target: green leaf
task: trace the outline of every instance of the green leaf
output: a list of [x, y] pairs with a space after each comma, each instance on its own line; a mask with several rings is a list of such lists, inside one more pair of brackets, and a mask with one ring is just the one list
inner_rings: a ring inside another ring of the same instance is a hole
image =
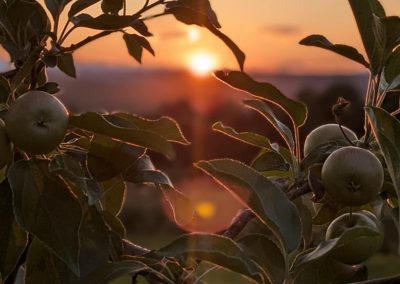
[[145, 147], [165, 155], [169, 158], [173, 158], [175, 154], [171, 144], [166, 139], [161, 136], [145, 130], [119, 127], [111, 123], [98, 113], [90, 112], [79, 115], [70, 115], [70, 125], [89, 131], [107, 136], [138, 146]]
[[67, 53], [57, 57], [57, 67], [63, 72], [67, 75], [71, 77], [76, 78], [76, 71], [73, 59], [73, 57], [72, 53]]
[[222, 122], [217, 122], [212, 125], [212, 130], [217, 131], [242, 142], [250, 145], [264, 149], [271, 149], [271, 144], [268, 138], [259, 134], [250, 132], [241, 132], [239, 133], [234, 129], [228, 126], [224, 126]]
[[386, 81], [389, 85], [393, 85], [390, 87], [397, 87], [397, 85], [400, 85], [400, 48], [397, 48], [391, 55], [388, 59], [388, 60], [385, 66], [384, 72], [384, 76]]
[[87, 275], [101, 266], [106, 264], [109, 259], [109, 228], [105, 223], [102, 215], [97, 210], [95, 206], [91, 206], [85, 213], [84, 219], [80, 228], [79, 234], [80, 246], [79, 264], [81, 277]]
[[80, 227], [82, 216], [82, 210], [79, 203], [61, 178], [48, 172], [48, 160], [36, 160], [34, 161], [20, 161], [13, 164], [9, 170], [8, 175], [8, 179], [13, 192], [14, 210], [15, 216], [18, 223], [23, 229], [31, 233], [44, 243], [77, 275], [79, 275], [78, 256], [79, 258], [79, 241], [78, 232]]
[[78, 1], [74, 1], [68, 13], [68, 15], [69, 19], [70, 19], [78, 13], [87, 8], [95, 4], [101, 0], [76, 0]]
[[25, 278], [26, 284], [35, 284], [50, 283], [54, 284], [75, 283], [78, 279], [78, 277], [74, 275], [62, 261], [60, 261], [58, 257], [54, 255], [52, 251], [36, 238], [34, 238], [30, 246], [27, 257], [26, 264], [26, 273]]
[[238, 161], [227, 159], [219, 159], [208, 161], [200, 161], [194, 165], [207, 173], [245, 204], [256, 214], [258, 218], [272, 230], [281, 243], [283, 248], [289, 253], [297, 248], [301, 239], [301, 223], [297, 208], [287, 197], [284, 193], [265, 177], [248, 166]]
[[346, 265], [331, 259], [324, 259], [309, 265], [304, 268], [295, 275], [293, 279], [294, 283], [322, 284], [341, 283], [351, 283], [361, 281], [367, 279], [367, 272], [363, 265]]
[[294, 149], [295, 146], [293, 136], [291, 130], [284, 124], [277, 119], [272, 110], [266, 103], [260, 100], [244, 100], [243, 103], [248, 107], [257, 111], [258, 112], [268, 120], [271, 125], [275, 128], [284, 140], [286, 143], [289, 149]]
[[393, 49], [397, 47], [400, 43], [400, 17], [396, 16], [383, 17], [379, 17], [374, 15], [374, 32], [376, 39], [380, 46], [384, 48], [383, 58], [386, 59], [391, 54]]
[[101, 198], [101, 202], [105, 210], [116, 216], [121, 212], [125, 200], [125, 196], [127, 188], [125, 183], [121, 176], [118, 176], [110, 180], [102, 182], [101, 186], [103, 194]]
[[80, 20], [76, 25], [78, 27], [84, 27], [99, 30], [119, 30], [127, 27], [131, 25], [138, 17], [134, 15], [130, 16], [123, 16], [107, 14], [103, 14], [94, 18], [90, 17], [86, 17]]
[[39, 56], [33, 52], [29, 55], [29, 56], [27, 60], [23, 63], [22, 67], [18, 70], [17, 74], [12, 78], [10, 86], [10, 93], [18, 88], [28, 76], [30, 76], [32, 70], [36, 64], [39, 58]]
[[265, 235], [259, 234], [249, 234], [237, 240], [240, 247], [257, 263], [258, 263], [265, 272], [269, 279], [271, 283], [283, 283], [285, 279], [287, 272], [287, 266], [285, 258], [282, 253], [278, 246], [275, 242]]
[[241, 274], [247, 277], [260, 281], [260, 271], [254, 263], [238, 245], [231, 239], [218, 235], [199, 233], [194, 233], [181, 236], [168, 245], [156, 251], [157, 254], [166, 257], [176, 257], [181, 256], [187, 258], [192, 258], [210, 262], [224, 268]]
[[320, 261], [326, 258], [334, 258], [336, 252], [337, 254], [340, 250], [352, 243], [356, 244], [358, 239], [362, 240], [367, 237], [374, 237], [380, 234], [379, 232], [367, 227], [359, 226], [361, 227], [356, 227], [348, 228], [340, 237], [323, 241], [314, 249], [301, 255], [296, 258], [292, 266], [293, 270], [297, 271], [301, 270], [303, 266]]
[[155, 55], [154, 51], [149, 42], [147, 39], [141, 36], [135, 34], [131, 34], [123, 33], [123, 38], [127, 47], [129, 53], [134, 59], [140, 63], [142, 63], [142, 57], [143, 49], [145, 49], [154, 56]]
[[0, 232], [1, 230], [0, 239], [0, 273], [5, 281], [15, 267], [20, 256], [24, 250], [27, 244], [27, 233], [16, 223], [13, 210], [12, 192], [7, 182], [2, 182], [0, 185]]
[[102, 0], [101, 4], [101, 8], [104, 13], [109, 13], [114, 15], [118, 15], [118, 12], [122, 9], [124, 5], [124, 1], [122, 0]]
[[192, 219], [194, 214], [194, 209], [193, 205], [187, 197], [173, 186], [168, 176], [164, 173], [156, 169], [155, 168], [148, 155], [144, 155], [137, 160], [134, 164], [124, 175], [124, 179], [129, 182], [136, 183], [151, 183], [157, 186], [162, 192], [165, 199], [170, 206], [175, 220], [182, 225], [189, 223]]
[[51, 94], [55, 94], [59, 92], [60, 90], [59, 86], [58, 88], [58, 83], [52, 82], [46, 82], [46, 83], [40, 86], [35, 90], [38, 90], [43, 91]]
[[164, 116], [158, 119], [153, 120], [144, 118], [133, 114], [119, 112], [121, 113], [115, 113], [108, 115], [103, 116], [112, 123], [122, 127], [135, 128], [149, 131], [159, 135], [163, 137], [167, 140], [171, 142], [175, 142], [184, 145], [189, 145], [190, 143], [185, 137], [177, 122], [173, 119], [169, 117]]
[[302, 45], [319, 47], [324, 49], [329, 50], [348, 58], [363, 65], [368, 69], [370, 67], [368, 62], [364, 58], [362, 54], [361, 54], [353, 47], [341, 44], [334, 44], [330, 42], [327, 38], [321, 35], [311, 35], [298, 42]]
[[290, 167], [289, 166], [285, 160], [278, 152], [272, 151], [263, 151], [252, 161], [251, 166], [258, 171], [262, 173], [266, 172], [275, 171], [279, 171], [286, 172], [288, 171]]
[[382, 153], [384, 157], [387, 168], [397, 193], [397, 197], [400, 198], [400, 153], [399, 149], [400, 141], [400, 122], [394, 117], [384, 110], [376, 107], [366, 107], [367, 116], [371, 124], [374, 135], [380, 147]]
[[92, 138], [88, 149], [87, 164], [88, 170], [95, 179], [99, 181], [105, 181], [113, 178], [123, 173], [131, 168], [137, 159], [145, 153], [145, 149], [128, 144], [96, 133]]
[[269, 83], [263, 83], [253, 80], [250, 76], [243, 72], [233, 71], [226, 73], [222, 71], [215, 72], [217, 78], [229, 85], [233, 87], [246, 92], [256, 97], [270, 102], [278, 106], [284, 110], [291, 118], [296, 126], [300, 126], [304, 124], [307, 118], [307, 109], [306, 105], [300, 102], [291, 99], [287, 97], [279, 91], [276, 87]]
[[85, 284], [89, 283], [104, 284], [110, 283], [112, 279], [113, 280], [125, 275], [133, 275], [140, 272], [148, 272], [156, 275], [160, 277], [168, 283], [171, 284], [175, 284], [171, 281], [168, 281], [163, 275], [152, 269], [143, 263], [138, 261], [129, 260], [125, 260], [125, 261], [109, 263], [99, 267], [96, 270], [77, 282], [75, 284]]
[[376, 39], [374, 31], [374, 15], [380, 17], [384, 17], [385, 13], [384, 9], [378, 0], [349, 0], [349, 3], [353, 12], [363, 44], [369, 59], [372, 74], [378, 74], [381, 70], [383, 47], [379, 45]]

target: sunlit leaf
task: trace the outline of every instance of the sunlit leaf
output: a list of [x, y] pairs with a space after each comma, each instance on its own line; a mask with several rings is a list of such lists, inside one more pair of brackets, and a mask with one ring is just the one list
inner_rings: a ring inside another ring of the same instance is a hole
[[59, 177], [48, 172], [48, 160], [35, 160], [33, 161], [20, 161], [13, 164], [8, 173], [8, 179], [13, 192], [13, 200], [15, 216], [18, 223], [22, 228], [31, 233], [49, 247], [75, 274], [79, 275], [79, 267], [78, 263], [79, 251], [79, 238], [78, 234], [82, 216], [82, 210], [78, 202], [66, 185]]
[[265, 235], [261, 234], [250, 234], [236, 240], [241, 248], [256, 262], [260, 265], [265, 272], [269, 279], [271, 283], [283, 283], [285, 278], [287, 274], [287, 266], [285, 258], [282, 253], [278, 245], [272, 240]]
[[253, 262], [239, 246], [235, 242], [228, 238], [218, 235], [199, 233], [191, 233], [193, 234], [184, 235], [178, 238], [168, 245], [156, 251], [157, 254], [167, 257], [175, 257], [180, 256], [197, 259], [210, 262], [248, 277], [258, 280], [260, 279], [260, 272], [257, 267]]
[[385, 13], [384, 9], [378, 0], [349, 0], [350, 5], [353, 12], [364, 47], [368, 56], [371, 67], [372, 74], [376, 74], [381, 71], [383, 47], [379, 45], [376, 39], [375, 34], [373, 30], [374, 20], [374, 15], [380, 17], [384, 17]]
[[163, 137], [169, 141], [179, 143], [185, 145], [189, 145], [190, 143], [185, 137], [177, 122], [173, 119], [169, 117], [164, 116], [158, 119], [147, 119], [134, 114], [118, 112], [108, 115], [103, 116], [111, 122], [122, 127], [128, 127], [136, 128], [153, 132]]
[[400, 152], [399, 148], [400, 142], [400, 122], [394, 117], [384, 110], [376, 107], [366, 107], [366, 111], [370, 122], [372, 126], [372, 130], [377, 141], [380, 147], [382, 153], [384, 157], [386, 165], [397, 193], [398, 198], [400, 198]]
[[79, 115], [74, 115], [70, 116], [70, 125], [89, 131], [111, 137], [135, 145], [147, 148], [163, 154], [170, 158], [174, 158], [175, 154], [171, 144], [166, 139], [161, 136], [148, 131], [137, 129], [119, 127], [111, 123], [98, 113], [90, 112]]
[[228, 126], [224, 126], [222, 122], [218, 122], [212, 125], [212, 129], [233, 138], [250, 145], [255, 146], [260, 148], [271, 149], [271, 144], [268, 138], [259, 134], [250, 132], [238, 132], [234, 129]]
[[266, 103], [260, 100], [244, 100], [243, 103], [248, 107], [257, 111], [258, 112], [267, 119], [270, 124], [275, 128], [284, 140], [289, 148], [290, 149], [294, 149], [294, 141], [292, 133], [290, 129], [284, 124], [277, 119], [272, 110]]
[[13, 210], [12, 192], [7, 182], [2, 182], [0, 185], [0, 232], [1, 230], [0, 239], [0, 273], [5, 280], [14, 269], [21, 254], [24, 250], [27, 244], [27, 233], [16, 223]]
[[260, 99], [266, 100], [280, 107], [292, 118], [295, 125], [300, 126], [304, 124], [307, 118], [307, 109], [306, 105], [300, 102], [291, 99], [287, 97], [273, 85], [269, 83], [263, 83], [253, 80], [250, 76], [245, 73], [236, 71], [232, 71], [228, 73], [221, 71], [215, 73], [216, 77], [231, 86], [238, 89], [246, 92]]
[[110, 180], [101, 183], [102, 192], [103, 192], [101, 200], [103, 206], [105, 210], [117, 216], [121, 211], [125, 200], [125, 196], [127, 188], [125, 183], [121, 176], [117, 176]]
[[353, 47], [341, 44], [334, 44], [330, 42], [327, 38], [321, 35], [310, 35], [299, 42], [301, 45], [314, 46], [329, 50], [348, 58], [357, 62], [363, 65], [369, 69], [369, 64], [364, 58], [362, 54], [361, 54]]
[[299, 245], [301, 238], [301, 223], [297, 208], [287, 197], [284, 193], [265, 177], [248, 166], [238, 161], [227, 159], [218, 159], [220, 160], [202, 161], [198, 162], [194, 165], [199, 168], [211, 176], [253, 211], [261, 221], [269, 227], [280, 241], [284, 249], [288, 252], [295, 250]]

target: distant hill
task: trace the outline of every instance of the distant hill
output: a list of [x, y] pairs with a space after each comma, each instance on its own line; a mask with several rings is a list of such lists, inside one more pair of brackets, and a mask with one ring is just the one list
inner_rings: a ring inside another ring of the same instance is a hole
[[[238, 102], [245, 96], [239, 92], [228, 87], [211, 76], [203, 78], [195, 77], [187, 71], [119, 68], [103, 66], [78, 66], [78, 79], [69, 78], [57, 71], [50, 72], [50, 78], [59, 83], [62, 90], [61, 97], [71, 110], [79, 112], [88, 110], [105, 111], [112, 111], [116, 110], [129, 111], [142, 114], [149, 113], [157, 113], [163, 106], [177, 103], [182, 100], [188, 102], [196, 112], [209, 112], [223, 105], [226, 101]], [[275, 85], [284, 93], [291, 97], [296, 97], [303, 89], [310, 89], [317, 93], [322, 91], [331, 85], [339, 83], [352, 85], [361, 92], [365, 91], [367, 76], [362, 74], [347, 76], [319, 76], [313, 75], [307, 76], [262, 74], [252, 74], [257, 80], [269, 82]]]

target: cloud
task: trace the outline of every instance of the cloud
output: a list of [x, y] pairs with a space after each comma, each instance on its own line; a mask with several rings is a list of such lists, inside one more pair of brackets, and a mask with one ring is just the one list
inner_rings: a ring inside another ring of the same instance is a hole
[[297, 34], [301, 31], [300, 30], [299, 28], [295, 26], [285, 25], [267, 25], [259, 27], [259, 30], [264, 33], [276, 35], [285, 36], [289, 36]]
[[179, 30], [168, 30], [170, 31], [165, 31], [158, 34], [158, 35], [161, 39], [170, 40], [176, 40], [181, 39], [187, 37], [187, 33], [185, 31]]

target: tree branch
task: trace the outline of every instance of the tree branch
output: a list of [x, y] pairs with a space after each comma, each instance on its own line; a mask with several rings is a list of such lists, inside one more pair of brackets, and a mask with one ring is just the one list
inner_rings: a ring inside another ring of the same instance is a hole
[[72, 52], [81, 47], [95, 40], [103, 37], [115, 32], [119, 31], [121, 30], [112, 30], [108, 31], [103, 31], [95, 35], [87, 37], [87, 38], [75, 44], [73, 44], [69, 47], [63, 48], [62, 51], [65, 52]]

